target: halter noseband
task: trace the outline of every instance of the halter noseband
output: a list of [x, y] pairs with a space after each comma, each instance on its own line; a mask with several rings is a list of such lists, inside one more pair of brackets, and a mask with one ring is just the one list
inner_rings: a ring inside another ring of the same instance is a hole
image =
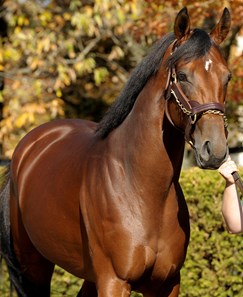
[[165, 97], [166, 101], [165, 112], [168, 119], [174, 127], [176, 127], [172, 120], [168, 110], [168, 102], [173, 95], [177, 104], [183, 113], [188, 116], [188, 120], [185, 131], [184, 130], [185, 135], [185, 139], [193, 148], [193, 141], [191, 135], [195, 125], [200, 116], [206, 114], [210, 114], [223, 116], [225, 129], [227, 135], [227, 121], [226, 117], [224, 113], [225, 111], [225, 107], [222, 103], [212, 102], [201, 104], [196, 101], [188, 99], [181, 89], [180, 85], [177, 80], [175, 68], [173, 67], [168, 70], [169, 72], [165, 92]]

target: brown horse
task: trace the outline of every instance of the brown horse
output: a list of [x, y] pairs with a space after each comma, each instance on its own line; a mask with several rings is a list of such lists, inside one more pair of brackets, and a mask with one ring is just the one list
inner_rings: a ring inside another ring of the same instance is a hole
[[7, 181], [1, 195], [1, 253], [7, 262], [11, 279], [20, 297], [50, 297], [50, 283], [55, 263], [85, 281], [77, 296], [121, 297], [130, 296], [131, 290], [137, 290], [147, 297], [174, 297], [179, 295], [180, 271], [185, 259], [189, 237], [189, 220], [188, 211], [179, 182], [179, 178], [183, 157], [185, 138], [195, 150], [199, 167], [215, 169], [228, 157], [224, 104], [230, 73], [218, 47], [225, 38], [230, 28], [230, 14], [226, 8], [219, 22], [210, 34], [200, 29], [190, 30], [190, 21], [186, 7], [177, 14], [173, 32], [163, 37], [135, 70], [120, 96], [99, 124], [83, 120], [59, 120], [39, 126], [24, 137], [14, 152]]

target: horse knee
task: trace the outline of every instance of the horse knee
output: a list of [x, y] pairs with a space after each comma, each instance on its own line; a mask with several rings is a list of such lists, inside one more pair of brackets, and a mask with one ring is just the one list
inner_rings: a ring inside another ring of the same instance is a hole
[[106, 281], [99, 282], [98, 289], [98, 297], [105, 297], [109, 296], [122, 297], [129, 297], [131, 293], [131, 286], [126, 282], [119, 279], [115, 279], [111, 278], [107, 278]]

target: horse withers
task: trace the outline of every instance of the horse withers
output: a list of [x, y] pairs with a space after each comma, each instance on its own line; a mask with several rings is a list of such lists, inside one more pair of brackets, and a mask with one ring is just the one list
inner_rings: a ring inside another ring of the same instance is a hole
[[225, 9], [219, 22], [210, 34], [200, 29], [191, 30], [188, 12], [184, 7], [175, 18], [174, 31], [163, 37], [135, 69], [122, 92], [100, 123], [76, 119], [57, 120], [37, 127], [22, 139], [15, 150], [6, 182], [1, 194], [0, 213], [1, 233], [0, 237], [1, 253], [7, 262], [10, 275], [19, 297], [50, 297], [50, 283], [55, 264], [85, 281], [78, 295], [85, 297], [129, 297], [132, 289], [141, 292], [146, 297], [175, 297], [179, 295], [180, 271], [185, 259], [190, 234], [188, 209], [179, 183], [185, 140], [189, 142], [195, 150], [198, 165], [202, 168], [218, 168], [227, 158], [226, 120], [224, 116], [226, 91], [230, 73], [218, 46], [225, 38], [230, 28], [230, 12]]

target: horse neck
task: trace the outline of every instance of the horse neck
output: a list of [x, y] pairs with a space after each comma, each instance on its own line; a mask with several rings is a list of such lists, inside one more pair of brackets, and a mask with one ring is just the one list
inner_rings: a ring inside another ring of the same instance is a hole
[[[165, 69], [161, 69], [158, 73], [149, 80], [139, 95], [131, 112], [120, 126], [112, 132], [113, 143], [119, 143], [114, 149], [118, 157], [122, 159], [123, 164], [127, 164], [126, 168], [130, 169], [126, 171], [131, 175], [132, 180], [136, 180], [138, 184], [145, 186], [157, 188], [161, 194], [161, 190], [167, 191], [174, 178], [174, 174], [181, 165], [179, 161], [181, 158], [176, 157], [177, 161], [173, 160], [173, 155], [168, 153], [171, 144], [167, 143], [167, 148], [163, 142], [163, 132], [162, 130], [164, 118], [164, 92], [167, 75]], [[168, 137], [173, 137], [173, 134]]]

